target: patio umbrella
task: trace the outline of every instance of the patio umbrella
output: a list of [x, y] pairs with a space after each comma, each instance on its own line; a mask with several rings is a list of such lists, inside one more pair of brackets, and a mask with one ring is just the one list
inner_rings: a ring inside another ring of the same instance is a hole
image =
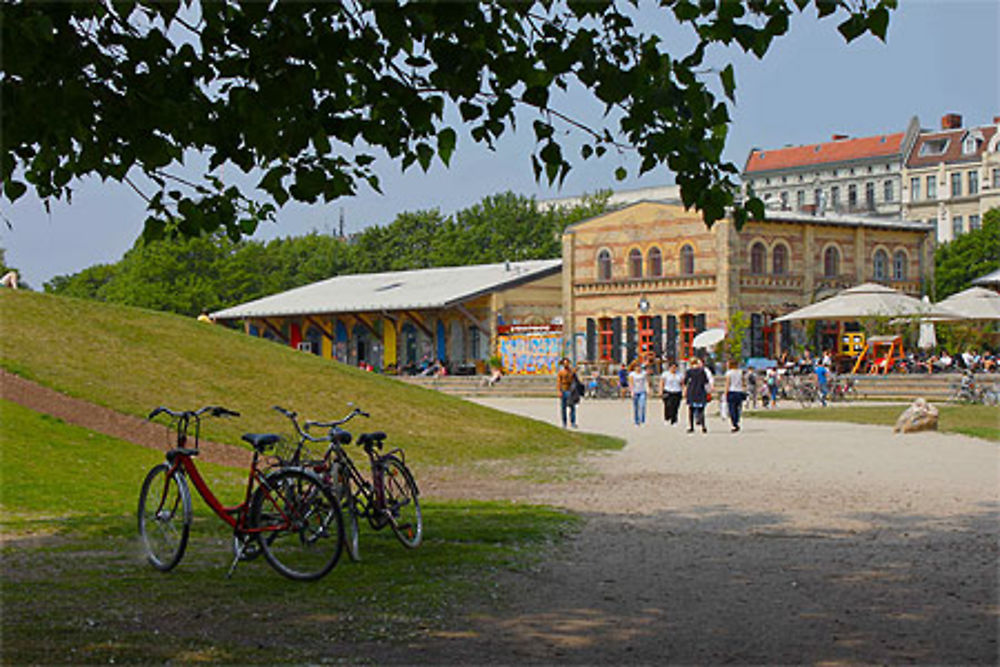
[[711, 328], [703, 331], [695, 336], [692, 342], [692, 348], [708, 348], [713, 347], [725, 338], [725, 330], [720, 328]]
[[[920, 325], [918, 341], [917, 345], [919, 349], [927, 350], [932, 349], [937, 347], [936, 331], [933, 323], [927, 320], [922, 319]], [[921, 301], [926, 305], [930, 304], [929, 298], [925, 295]]]
[[1000, 320], [1000, 294], [991, 290], [980, 287], [972, 287], [938, 302], [936, 306], [941, 309], [954, 314], [965, 320]]
[[973, 280], [971, 284], [978, 286], [983, 286], [992, 287], [996, 289], [1000, 288], [1000, 268], [985, 275]]
[[774, 320], [778, 322], [797, 320], [855, 320], [866, 317], [882, 316], [889, 317], [906, 317], [919, 316], [936, 317], [942, 319], [957, 319], [957, 315], [921, 301], [896, 290], [874, 283], [866, 283], [845, 290], [834, 296], [794, 311]]

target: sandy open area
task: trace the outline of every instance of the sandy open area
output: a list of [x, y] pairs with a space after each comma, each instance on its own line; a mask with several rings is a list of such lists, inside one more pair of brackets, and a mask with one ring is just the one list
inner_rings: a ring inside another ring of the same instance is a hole
[[[859, 663], [998, 664], [998, 538], [1000, 534], [1000, 446], [964, 436], [933, 433], [895, 436], [885, 427], [779, 421], [750, 416], [739, 434], [730, 434], [727, 423], [712, 415], [707, 435], [664, 426], [658, 401], [651, 404], [651, 422], [642, 428], [632, 425], [629, 403], [597, 400], [580, 406], [580, 428], [627, 438], [624, 451], [588, 457], [591, 474], [570, 483], [501, 483], [483, 486], [481, 495], [501, 495], [568, 508], [586, 515], [585, 529], [534, 571], [502, 573], [496, 603], [472, 610], [450, 633], [381, 657], [387, 660], [439, 662], [550, 663]], [[496, 408], [557, 423], [557, 401], [537, 399], [482, 400]], [[460, 495], [469, 489], [437, 485], [427, 495]]]

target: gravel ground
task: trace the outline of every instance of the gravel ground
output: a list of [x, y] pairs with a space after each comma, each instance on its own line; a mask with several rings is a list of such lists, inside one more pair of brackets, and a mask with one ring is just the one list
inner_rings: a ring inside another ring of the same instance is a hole
[[[752, 664], [851, 663], [998, 664], [998, 539], [1000, 535], [1000, 449], [996, 444], [962, 436], [931, 433], [894, 436], [889, 428], [748, 418], [741, 433], [732, 434], [718, 415], [710, 418], [708, 435], [665, 426], [657, 416], [643, 428], [633, 426], [625, 402], [602, 401], [581, 405], [581, 428], [627, 438], [624, 451], [589, 457], [594, 474], [576, 482], [557, 484], [497, 483], [480, 485], [479, 495], [553, 504], [585, 514], [585, 528], [553, 557], [532, 571], [503, 573], [495, 603], [473, 610], [450, 631], [398, 651], [372, 647], [379, 660], [390, 662], [463, 663], [729, 663]], [[496, 399], [481, 402], [499, 409], [556, 422], [556, 402], [537, 399]], [[439, 495], [475, 495], [453, 485], [432, 490]]]

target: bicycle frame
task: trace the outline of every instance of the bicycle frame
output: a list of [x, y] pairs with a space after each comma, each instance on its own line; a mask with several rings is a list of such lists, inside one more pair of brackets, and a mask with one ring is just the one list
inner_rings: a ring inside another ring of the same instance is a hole
[[[264, 482], [261, 474], [257, 467], [258, 453], [254, 453], [243, 502], [237, 505], [227, 507], [216, 497], [202, 476], [191, 455], [174, 450], [168, 453], [168, 460], [173, 459], [167, 475], [171, 477], [182, 471], [191, 481], [201, 497], [219, 518], [239, 532], [249, 534], [279, 530], [283, 530], [286, 526], [269, 526], [263, 529], [247, 527], [250, 502], [255, 485], [265, 489], [264, 493], [269, 495], [271, 491]], [[291, 522], [279, 505], [275, 503], [283, 522]]]

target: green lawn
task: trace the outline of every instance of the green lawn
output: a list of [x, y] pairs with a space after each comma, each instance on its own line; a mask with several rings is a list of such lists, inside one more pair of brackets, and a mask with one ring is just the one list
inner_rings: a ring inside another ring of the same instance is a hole
[[219, 326], [208, 325], [175, 315], [24, 291], [1, 290], [0, 297], [4, 336], [0, 336], [0, 366], [60, 391], [131, 415], [144, 416], [157, 404], [183, 410], [216, 403], [242, 412], [242, 419], [206, 421], [206, 434], [210, 439], [239, 444], [239, 436], [246, 431], [291, 432], [289, 422], [269, 408], [277, 404], [296, 411], [306, 419], [331, 420], [347, 413], [349, 401], [370, 412], [373, 418], [352, 423], [354, 429], [387, 431], [390, 445], [403, 446], [418, 475], [421, 465], [458, 465], [498, 459], [545, 459], [569, 457], [587, 449], [620, 448], [623, 441], [559, 428], [486, 408], [460, 399], [339, 364]]
[[[419, 550], [405, 550], [388, 531], [376, 533], [362, 526], [362, 563], [351, 563], [345, 554], [336, 568], [320, 582], [304, 584], [282, 578], [261, 559], [239, 565], [232, 579], [224, 577], [231, 559], [230, 534], [199, 499], [195, 501], [195, 521], [184, 560], [172, 573], [159, 573], [144, 561], [136, 534], [134, 513], [138, 490], [146, 470], [162, 457], [156, 452], [82, 429], [0, 400], [0, 420], [3, 424], [0, 466], [0, 527], [6, 541], [2, 551], [2, 645], [0, 663], [17, 664], [140, 662], [315, 663], [337, 654], [350, 659], [352, 643], [367, 640], [400, 641], [434, 628], [464, 601], [499, 595], [493, 575], [499, 569], [525, 567], [546, 552], [547, 545], [576, 529], [577, 518], [551, 509], [504, 503], [460, 502], [424, 502], [425, 540]], [[243, 479], [239, 471], [208, 465], [200, 466], [220, 496], [237, 499]]]
[[[839, 406], [835, 407], [764, 411], [758, 411], [752, 414], [763, 418], [786, 419], [825, 422], [840, 422], [892, 426], [906, 407], [902, 405], [867, 405], [863, 406]], [[939, 410], [939, 431], [958, 433], [1000, 442], [1000, 408], [993, 406], [935, 403], [935, 407]]]

